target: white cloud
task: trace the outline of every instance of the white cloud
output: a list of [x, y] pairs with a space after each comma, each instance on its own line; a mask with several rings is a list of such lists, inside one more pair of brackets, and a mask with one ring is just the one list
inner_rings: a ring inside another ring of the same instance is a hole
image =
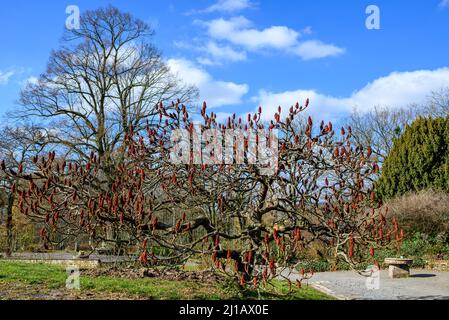
[[449, 88], [449, 68], [441, 68], [433, 70], [422, 70], [410, 72], [394, 72], [387, 76], [379, 78], [368, 84], [348, 97], [337, 97], [326, 95], [315, 90], [305, 90], [301, 89], [294, 91], [289, 91], [276, 93], [264, 91], [260, 91], [259, 96], [252, 99], [264, 108], [264, 115], [265, 119], [272, 119], [279, 105], [283, 106], [285, 110], [298, 101], [303, 103], [308, 97], [311, 102], [309, 113], [320, 119], [333, 121], [340, 116], [352, 111], [355, 108], [361, 112], [367, 112], [377, 106], [392, 108], [407, 107], [413, 104], [421, 104], [425, 102], [431, 92], [444, 88]]
[[310, 99], [311, 103], [308, 114], [327, 120], [334, 122], [341, 110], [346, 111], [345, 107], [342, 101], [337, 98], [318, 93], [314, 90], [309, 90], [297, 89], [299, 90], [281, 92], [277, 93], [261, 90], [258, 97], [254, 97], [253, 99], [258, 105], [262, 106], [263, 112], [263, 119], [268, 120], [272, 120], [275, 113], [277, 113], [278, 106], [282, 106], [282, 109], [285, 110], [283, 114], [285, 116], [288, 109], [297, 102], [304, 104], [305, 99]]
[[235, 62], [244, 61], [247, 59], [247, 55], [246, 51], [242, 50], [238, 50], [228, 45], [223, 45], [218, 43], [214, 41], [209, 41], [205, 43], [198, 42], [197, 44], [187, 43], [183, 41], [175, 41], [174, 44], [176, 47], [184, 50], [195, 51], [201, 54], [196, 60], [201, 64], [206, 65], [222, 65], [229, 62]]
[[[222, 41], [227, 41], [232, 44], [239, 46], [251, 51], [257, 51], [263, 49], [271, 49], [288, 52], [297, 55], [306, 60], [335, 56], [342, 54], [345, 50], [334, 45], [324, 43], [320, 41], [316, 40], [300, 42], [301, 32], [291, 29], [285, 26], [272, 26], [261, 30], [254, 28], [252, 22], [243, 16], [226, 19], [221, 18], [209, 21], [197, 21], [195, 22], [206, 27], [208, 35], [214, 39]], [[304, 34], [311, 34], [311, 27], [304, 29]]]
[[25, 85], [31, 84], [35, 85], [38, 84], [39, 79], [38, 78], [34, 76], [30, 76], [30, 77], [22, 81], [21, 84], [23, 86], [27, 86]]
[[190, 14], [199, 13], [209, 13], [218, 12], [233, 13], [247, 9], [252, 7], [255, 5], [249, 0], [220, 0], [203, 10], [191, 11]]
[[15, 71], [11, 71], [5, 72], [0, 71], [0, 85], [4, 85], [8, 84], [9, 81], [11, 77], [15, 75], [16, 73]]
[[261, 30], [250, 28], [252, 24], [249, 20], [242, 16], [238, 17], [235, 17], [228, 20], [221, 18], [207, 22], [204, 22], [208, 29], [208, 34], [213, 38], [221, 40], [226, 40], [234, 44], [242, 46], [252, 50], [255, 50], [266, 47], [270, 48], [283, 49], [290, 47], [296, 44], [299, 33], [293, 30], [283, 26], [274, 26]]
[[201, 99], [207, 101], [208, 105], [213, 108], [229, 105], [232, 105], [241, 103], [243, 96], [247, 94], [249, 90], [249, 86], [246, 84], [238, 84], [231, 82], [222, 81], [213, 79], [213, 77], [203, 69], [197, 66], [191, 61], [184, 59], [170, 59], [167, 63], [171, 70], [181, 78], [186, 83], [198, 87]]
[[443, 8], [445, 7], [449, 7], [449, 0], [441, 0], [441, 3], [440, 1], [439, 6]]
[[246, 9], [251, 8], [253, 5], [250, 0], [220, 0], [214, 4], [206, 9], [205, 8], [205, 12], [226, 12], [231, 13], [239, 11]]
[[326, 44], [320, 41], [314, 40], [306, 41], [301, 43], [293, 50], [296, 54], [300, 56], [305, 60], [317, 59], [326, 57], [331, 56], [337, 56], [345, 53], [345, 49], [336, 46], [332, 44]]
[[227, 45], [221, 46], [214, 42], [210, 40], [202, 50], [206, 53], [211, 56], [213, 60], [211, 60], [212, 64], [220, 64], [223, 62], [234, 62], [243, 61], [247, 59], [246, 52], [242, 51], [238, 51]]
[[302, 30], [301, 33], [305, 35], [309, 35], [313, 33], [312, 27], [310, 26], [308, 26]]

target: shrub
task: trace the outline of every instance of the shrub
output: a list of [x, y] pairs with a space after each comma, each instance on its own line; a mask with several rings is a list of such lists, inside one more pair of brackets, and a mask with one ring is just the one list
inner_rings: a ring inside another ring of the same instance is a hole
[[419, 118], [407, 127], [404, 133], [399, 139], [395, 140], [393, 148], [382, 166], [382, 173], [377, 185], [377, 192], [384, 198], [391, 198], [412, 191], [418, 191], [431, 188], [439, 190], [449, 190], [449, 118]]
[[407, 234], [413, 234], [417, 232], [434, 236], [438, 234], [449, 234], [449, 194], [441, 191], [426, 190], [419, 192], [411, 192], [388, 201], [387, 206], [391, 214], [395, 217]]
[[428, 235], [417, 232], [411, 236], [408, 240], [404, 241], [401, 249], [401, 253], [405, 256], [412, 257], [416, 259], [428, 257], [433, 258], [447, 259], [449, 256], [449, 245], [446, 240], [438, 236], [433, 237]]

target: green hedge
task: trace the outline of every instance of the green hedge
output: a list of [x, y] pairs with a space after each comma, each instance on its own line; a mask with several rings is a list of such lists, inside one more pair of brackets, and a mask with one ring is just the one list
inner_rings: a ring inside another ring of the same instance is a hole
[[419, 118], [406, 128], [402, 136], [395, 140], [393, 148], [383, 164], [381, 176], [377, 184], [377, 190], [380, 197], [384, 198], [391, 198], [412, 191], [417, 191], [427, 189], [431, 189], [449, 191], [449, 118]]

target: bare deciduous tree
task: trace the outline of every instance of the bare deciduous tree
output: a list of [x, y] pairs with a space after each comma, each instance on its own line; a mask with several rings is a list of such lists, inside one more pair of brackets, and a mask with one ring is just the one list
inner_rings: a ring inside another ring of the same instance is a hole
[[156, 115], [155, 106], [178, 99], [187, 103], [196, 93], [196, 88], [183, 86], [180, 82], [170, 71], [156, 48], [148, 42], [154, 31], [145, 23], [112, 7], [85, 12], [81, 17], [79, 29], [67, 30], [63, 38], [62, 48], [51, 53], [46, 73], [42, 74], [37, 83], [31, 83], [22, 91], [20, 101], [23, 106], [19, 115], [28, 119], [38, 118], [42, 121], [46, 121], [49, 129], [49, 142], [67, 150], [79, 159], [88, 160], [91, 152], [97, 153], [101, 160], [113, 167], [113, 163], [123, 158], [123, 140], [131, 125], [137, 132], [146, 126], [144, 121], [153, 121]]
[[413, 104], [405, 108], [401, 108], [393, 109], [385, 107], [376, 107], [371, 111], [365, 113], [361, 113], [356, 110], [354, 110], [347, 122], [353, 129], [353, 136], [356, 142], [362, 145], [368, 145], [372, 146], [374, 155], [378, 157], [378, 162], [383, 163], [393, 146], [394, 140], [398, 138], [404, 131], [405, 127], [413, 122], [418, 116], [445, 117], [449, 116], [449, 89], [445, 88], [431, 93], [426, 102], [422, 105]]
[[21, 119], [33, 120], [37, 119], [47, 127], [47, 143], [53, 147], [61, 158], [77, 162], [78, 167], [82, 167], [91, 161], [91, 154], [95, 153], [102, 164], [100, 182], [92, 185], [89, 192], [98, 193], [111, 186], [116, 176], [116, 170], [123, 165], [125, 157], [125, 140], [131, 129], [138, 133], [148, 126], [153, 126], [159, 119], [158, 106], [163, 103], [169, 106], [172, 101], [190, 102], [197, 94], [196, 88], [183, 85], [180, 80], [171, 72], [158, 51], [149, 41], [154, 32], [146, 23], [112, 7], [108, 7], [84, 13], [81, 17], [79, 29], [67, 30], [64, 35], [62, 48], [51, 53], [46, 73], [42, 74], [36, 83], [31, 83], [22, 91], [20, 101], [22, 106], [17, 116]]
[[406, 109], [393, 109], [377, 107], [366, 113], [361, 113], [355, 110], [351, 115], [348, 121], [348, 125], [352, 126], [353, 132], [353, 137], [357, 144], [372, 147], [374, 156], [378, 157], [378, 162], [383, 163], [393, 146], [394, 140], [400, 136], [406, 126], [414, 120], [422, 109], [413, 105]]
[[432, 117], [445, 117], [449, 116], [449, 88], [445, 88], [432, 92], [430, 97], [430, 101], [428, 103], [424, 108], [424, 113]]

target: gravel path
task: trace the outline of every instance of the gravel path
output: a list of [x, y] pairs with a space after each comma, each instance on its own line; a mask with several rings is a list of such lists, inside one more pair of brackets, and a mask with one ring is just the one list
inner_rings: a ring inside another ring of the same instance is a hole
[[[332, 295], [340, 299], [375, 300], [449, 300], [449, 272], [440, 272], [424, 270], [411, 270], [411, 278], [401, 279], [389, 279], [388, 272], [384, 270], [380, 275], [379, 289], [369, 290], [366, 284], [367, 278], [350, 271], [326, 272], [316, 274], [309, 280], [309, 284], [322, 291]], [[292, 274], [288, 277], [294, 281], [299, 276]]]

